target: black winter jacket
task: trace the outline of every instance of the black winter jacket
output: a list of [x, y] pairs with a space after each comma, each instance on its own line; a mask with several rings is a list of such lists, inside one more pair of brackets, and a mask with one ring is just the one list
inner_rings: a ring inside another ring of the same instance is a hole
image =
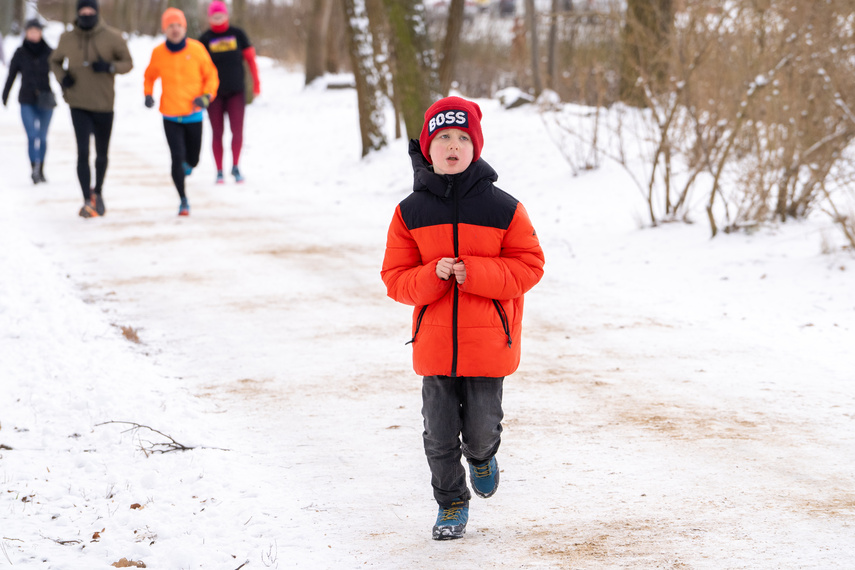
[[8, 75], [2, 95], [2, 103], [6, 106], [11, 89], [16, 77], [20, 73], [22, 77], [18, 100], [20, 104], [36, 105], [39, 91], [51, 92], [49, 77], [50, 66], [49, 59], [52, 50], [43, 39], [36, 43], [25, 40], [21, 46], [17, 49], [10, 63]]

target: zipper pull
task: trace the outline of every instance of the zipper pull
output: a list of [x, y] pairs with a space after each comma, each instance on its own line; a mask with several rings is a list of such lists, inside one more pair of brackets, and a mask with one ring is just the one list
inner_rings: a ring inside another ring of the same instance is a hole
[[451, 180], [449, 180], [446, 191], [444, 196], [445, 198], [449, 197], [450, 193], [451, 193], [453, 181]]

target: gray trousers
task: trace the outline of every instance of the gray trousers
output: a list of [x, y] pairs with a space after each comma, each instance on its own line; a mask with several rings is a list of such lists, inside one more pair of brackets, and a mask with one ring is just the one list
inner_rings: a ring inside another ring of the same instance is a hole
[[457, 498], [469, 499], [471, 495], [466, 483], [466, 470], [461, 463], [461, 455], [471, 463], [483, 463], [493, 457], [499, 449], [503, 415], [502, 404], [503, 377], [468, 377], [424, 376], [422, 389], [424, 428], [423, 438], [425, 451], [431, 472], [434, 497], [440, 506], [447, 507]]

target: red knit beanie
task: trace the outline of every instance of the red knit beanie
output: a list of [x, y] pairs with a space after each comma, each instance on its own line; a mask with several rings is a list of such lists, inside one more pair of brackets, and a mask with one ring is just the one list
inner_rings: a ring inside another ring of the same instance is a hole
[[456, 128], [468, 133], [474, 145], [473, 163], [479, 159], [483, 145], [483, 138], [480, 121], [482, 114], [480, 107], [476, 103], [457, 97], [451, 96], [439, 100], [429, 107], [425, 114], [425, 120], [419, 140], [421, 150], [427, 161], [431, 163], [429, 152], [430, 146], [434, 137], [441, 129]]

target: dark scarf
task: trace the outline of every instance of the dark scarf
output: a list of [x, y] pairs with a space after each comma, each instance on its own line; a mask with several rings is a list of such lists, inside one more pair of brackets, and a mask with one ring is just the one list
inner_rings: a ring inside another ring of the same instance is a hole
[[88, 31], [92, 29], [97, 25], [99, 17], [97, 13], [96, 14], [83, 16], [78, 15], [76, 23], [81, 30]]
[[49, 52], [50, 48], [42, 38], [39, 42], [32, 42], [28, 40], [24, 40], [23, 45], [24, 49], [33, 55], [37, 57]]
[[186, 37], [177, 43], [172, 43], [167, 39], [165, 43], [167, 49], [171, 52], [176, 53], [182, 50], [186, 47]]

